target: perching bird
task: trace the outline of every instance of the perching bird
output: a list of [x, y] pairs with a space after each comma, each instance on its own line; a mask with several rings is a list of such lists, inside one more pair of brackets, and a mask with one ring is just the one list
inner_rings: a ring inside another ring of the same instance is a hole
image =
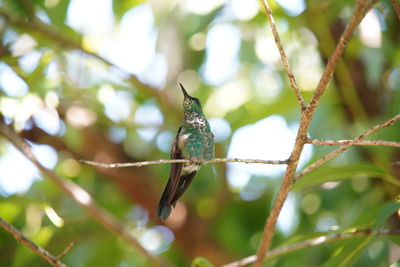
[[206, 160], [210, 160], [214, 158], [214, 137], [210, 129], [210, 126], [203, 113], [200, 101], [196, 98], [190, 96], [181, 84], [180, 84], [184, 97], [183, 105], [184, 117], [183, 121], [173, 142], [171, 150], [171, 159], [189, 159], [194, 163], [175, 163], [171, 164], [170, 174], [168, 181], [158, 205], [157, 216], [165, 221], [169, 216], [173, 207], [175, 207], [177, 201], [187, 189], [202, 164]]

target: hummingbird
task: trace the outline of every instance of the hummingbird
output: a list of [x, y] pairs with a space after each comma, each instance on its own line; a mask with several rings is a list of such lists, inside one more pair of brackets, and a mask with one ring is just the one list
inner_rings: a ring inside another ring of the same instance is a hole
[[168, 181], [157, 208], [157, 217], [166, 220], [169, 216], [178, 199], [181, 197], [191, 183], [204, 161], [214, 159], [214, 136], [211, 131], [210, 126], [204, 115], [199, 99], [189, 95], [181, 83], [179, 83], [181, 89], [184, 96], [183, 105], [183, 110], [184, 116], [183, 121], [172, 144], [170, 159], [187, 159], [192, 161], [189, 163], [172, 163]]

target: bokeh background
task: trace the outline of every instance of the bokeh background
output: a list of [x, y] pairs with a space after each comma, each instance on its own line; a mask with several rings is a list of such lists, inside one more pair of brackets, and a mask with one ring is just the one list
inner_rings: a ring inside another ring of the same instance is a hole
[[[155, 209], [169, 174], [169, 165], [158, 165], [139, 168], [103, 169], [79, 164], [79, 159], [107, 162], [130, 162], [168, 158], [171, 143], [182, 120], [182, 96], [177, 84], [181, 82], [190, 94], [200, 99], [215, 136], [216, 157], [230, 157], [264, 159], [287, 159], [292, 148], [300, 117], [300, 110], [289, 84], [265, 16], [257, 0], [178, 0], [159, 1], [120, 0], [2, 0], [0, 10], [0, 117], [32, 145], [35, 154], [43, 165], [86, 189], [99, 203], [123, 222], [146, 249], [167, 259], [176, 266], [188, 266], [195, 257], [202, 256], [217, 266], [255, 253], [266, 218], [279, 187], [284, 167], [236, 163], [207, 165], [201, 169], [192, 185], [166, 222], [155, 220]], [[392, 164], [400, 159], [400, 150], [386, 147], [359, 147], [351, 149], [297, 184], [289, 195], [278, 221], [273, 247], [323, 233], [351, 228], [368, 229], [399, 193], [400, 165]], [[0, 138], [0, 216], [21, 230], [33, 240], [55, 254], [60, 253], [70, 241], [76, 241], [75, 247], [62, 260], [70, 266], [148, 266], [147, 259], [97, 223], [81, 208], [64, 195], [8, 142]], [[317, 110], [309, 132], [310, 137], [321, 139], [348, 139], [400, 112], [400, 24], [389, 1], [380, 1], [359, 26]], [[308, 100], [316, 86], [326, 63], [351, 15], [356, 1], [331, 1], [277, 0], [270, 3], [280, 35], [302, 94]], [[268, 262], [266, 266], [333, 266], [345, 258], [352, 266], [387, 266], [400, 258], [399, 248], [387, 236], [369, 239], [353, 239], [287, 254]], [[0, 266], [44, 266], [48, 264], [4, 232], [0, 230]], [[301, 158], [300, 169], [335, 148], [306, 146]], [[373, 135], [371, 139], [400, 141], [400, 127], [398, 123]], [[398, 216], [394, 213], [383, 226], [397, 230], [400, 225]]]

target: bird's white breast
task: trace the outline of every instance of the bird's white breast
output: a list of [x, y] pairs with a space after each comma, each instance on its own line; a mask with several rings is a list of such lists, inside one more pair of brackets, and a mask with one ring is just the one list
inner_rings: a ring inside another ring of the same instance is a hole
[[191, 173], [195, 171], [198, 171], [200, 169], [200, 165], [196, 164], [189, 164], [185, 163], [182, 169], [183, 173]]

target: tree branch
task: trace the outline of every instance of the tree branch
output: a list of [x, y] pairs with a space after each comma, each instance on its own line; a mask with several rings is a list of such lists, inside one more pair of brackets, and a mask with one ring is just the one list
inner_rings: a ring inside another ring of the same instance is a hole
[[59, 254], [56, 258], [60, 260], [62, 258], [67, 254], [69, 253], [69, 252], [73, 247], [76, 243], [77, 242], [73, 241], [71, 242], [70, 242], [68, 246]]
[[[400, 230], [390, 230], [383, 229], [379, 230], [374, 230], [351, 232], [345, 232], [322, 236], [284, 246], [279, 247], [268, 252], [266, 256], [266, 260], [271, 259], [295, 251], [307, 248], [310, 248], [329, 243], [337, 241], [366, 236], [371, 236], [394, 235], [400, 235]], [[223, 265], [222, 267], [237, 267], [246, 265], [252, 263], [256, 260], [257, 256], [253, 255], [237, 261]]]
[[271, 244], [276, 223], [281, 210], [293, 183], [295, 172], [297, 168], [300, 156], [303, 150], [307, 133], [312, 117], [325, 90], [344, 52], [344, 50], [356, 27], [360, 22], [367, 11], [365, 0], [358, 0], [355, 9], [348, 25], [341, 37], [338, 44], [328, 62], [324, 72], [320, 80], [309, 104], [305, 112], [303, 112], [296, 138], [294, 147], [291, 154], [289, 163], [286, 170], [281, 187], [275, 200], [274, 204], [265, 224], [263, 233], [257, 253], [257, 258], [254, 264], [255, 267], [261, 267], [267, 252]]
[[276, 27], [272, 12], [267, 1], [263, 0], [262, 3], [270, 25], [274, 38], [277, 47], [280, 53], [282, 62], [285, 70], [289, 79], [291, 86], [296, 96], [301, 108], [302, 112], [305, 111], [306, 107], [304, 100], [301, 94], [296, 82], [295, 77], [292, 72], [289, 64], [282, 44], [278, 33]]
[[113, 215], [109, 213], [96, 203], [89, 193], [76, 184], [69, 180], [61, 179], [52, 171], [47, 169], [42, 165], [39, 162], [33, 153], [29, 144], [23, 140], [12, 130], [0, 120], [0, 134], [4, 136], [11, 143], [28, 159], [41, 171], [43, 175], [53, 182], [59, 189], [67, 195], [80, 206], [84, 208], [97, 222], [107, 229], [119, 236], [135, 249], [144, 255], [156, 266], [162, 266], [167, 267], [169, 265], [157, 256], [152, 254], [140, 245], [140, 244], [132, 235]]
[[3, 228], [13, 236], [16, 240], [20, 242], [33, 251], [48, 262], [53, 266], [60, 267], [65, 267], [68, 266], [61, 262], [58, 258], [54, 256], [46, 250], [32, 241], [23, 234], [23, 233], [7, 222], [4, 219], [0, 218], [0, 226]]
[[[356, 6], [350, 21], [347, 27], [343, 33], [340, 39], [338, 44], [335, 49], [327, 64], [325, 71], [320, 80], [315, 91], [308, 107], [307, 112], [312, 115], [315, 110], [316, 109], [320, 99], [325, 91], [329, 81], [330, 81], [335, 70], [337, 65], [342, 57], [344, 50], [347, 45], [348, 41], [350, 40], [355, 29], [361, 21], [370, 8], [374, 5], [368, 5], [369, 9], [366, 7], [366, 0], [357, 0]], [[374, 1], [371, 1], [372, 4]]]
[[396, 0], [391, 0], [391, 2], [395, 11], [395, 13], [396, 13], [399, 20], [400, 20], [400, 7], [399, 3], [396, 2]]
[[[347, 144], [327, 154], [320, 159], [315, 162], [304, 169], [295, 176], [295, 180], [300, 179], [301, 177], [317, 168], [334, 158], [345, 151], [346, 150], [352, 145], [348, 144]], [[357, 141], [362, 139], [367, 136], [385, 127], [387, 127], [393, 125], [396, 121], [400, 120], [400, 114], [399, 114], [384, 122], [379, 124], [365, 131], [354, 139], [355, 140]]]
[[[135, 167], [140, 167], [150, 165], [164, 164], [175, 163], [190, 163], [190, 160], [182, 159], [160, 159], [160, 160], [129, 163], [110, 163], [110, 164], [98, 162], [84, 160], [80, 160], [80, 162], [86, 164], [99, 167], [108, 168], [112, 168]], [[204, 161], [205, 164], [210, 163], [219, 163], [234, 162], [247, 163], [245, 164], [254, 163], [264, 164], [281, 165], [288, 164], [288, 160], [271, 160], [249, 159], [227, 158], [215, 158], [215, 159]]]
[[399, 147], [400, 149], [400, 142], [387, 141], [379, 140], [358, 140], [354, 139], [350, 140], [323, 140], [313, 139], [307, 138], [306, 141], [307, 144], [310, 144], [324, 146], [335, 146], [340, 145], [361, 146], [380, 146]]

